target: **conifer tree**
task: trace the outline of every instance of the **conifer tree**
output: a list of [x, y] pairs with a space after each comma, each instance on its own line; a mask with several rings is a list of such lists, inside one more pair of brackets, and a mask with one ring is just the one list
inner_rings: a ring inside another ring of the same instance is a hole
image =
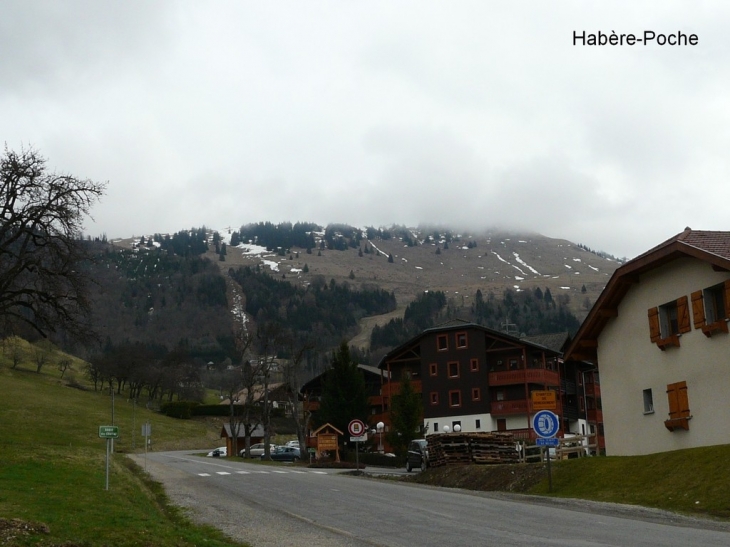
[[368, 412], [368, 405], [366, 388], [364, 378], [356, 363], [351, 357], [348, 344], [344, 340], [338, 349], [332, 354], [331, 367], [324, 374], [320, 406], [316, 418], [320, 425], [330, 423], [339, 430], [345, 432], [350, 421], [357, 418], [367, 422]]

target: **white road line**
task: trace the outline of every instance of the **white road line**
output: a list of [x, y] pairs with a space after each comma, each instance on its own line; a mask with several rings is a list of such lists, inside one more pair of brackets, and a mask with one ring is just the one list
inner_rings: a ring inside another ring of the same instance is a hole
[[238, 471], [235, 473], [240, 474], [250, 474], [250, 472], [248, 471]]
[[322, 471], [313, 471], [310, 473], [319, 474], [327, 474], [326, 472]]
[[211, 475], [207, 473], [199, 473], [199, 476], [204, 477], [210, 477]]
[[275, 470], [271, 472], [281, 474], [287, 474], [288, 472], [289, 471]]
[[221, 472], [216, 472], [216, 474], [221, 475], [228, 475], [232, 474], [230, 472], [220, 471]]

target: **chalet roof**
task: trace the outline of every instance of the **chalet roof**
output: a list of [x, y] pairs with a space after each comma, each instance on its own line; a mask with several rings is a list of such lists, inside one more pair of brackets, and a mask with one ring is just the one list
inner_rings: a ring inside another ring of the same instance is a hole
[[[310, 392], [318, 387], [321, 383], [322, 379], [329, 369], [316, 376], [315, 376], [303, 384], [300, 389], [300, 393]], [[358, 364], [357, 367], [365, 373], [376, 376], [379, 378], [384, 374], [387, 379], [388, 373], [376, 367], [362, 364]]]
[[526, 336], [521, 337], [521, 340], [528, 341], [545, 347], [557, 352], [562, 352], [565, 348], [566, 344], [570, 341], [570, 334], [567, 332]]
[[691, 257], [707, 263], [717, 270], [730, 271], [730, 231], [698, 231], [687, 227], [684, 231], [640, 255], [616, 269], [611, 278], [587, 316], [565, 354], [566, 360], [587, 360], [595, 363], [597, 356], [597, 340], [601, 332], [610, 319], [617, 316], [618, 305], [634, 283], [638, 282], [641, 275], [680, 258]]
[[387, 360], [419, 342], [421, 338], [434, 333], [456, 330], [472, 329], [481, 331], [490, 336], [501, 339], [519, 346], [527, 346], [534, 349], [547, 350], [559, 355], [561, 351], [537, 342], [527, 338], [520, 338], [507, 334], [503, 332], [494, 330], [475, 323], [459, 319], [456, 319], [425, 330], [420, 334], [390, 351], [382, 357], [377, 368], [383, 368]]

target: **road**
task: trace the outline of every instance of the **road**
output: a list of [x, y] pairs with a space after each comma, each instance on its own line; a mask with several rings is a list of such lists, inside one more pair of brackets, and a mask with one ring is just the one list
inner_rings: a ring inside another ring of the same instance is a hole
[[[725, 547], [730, 544], [730, 525], [682, 517], [660, 511], [589, 502], [471, 492], [427, 487], [395, 481], [356, 477], [334, 470], [279, 465], [271, 466], [201, 456], [188, 452], [149, 453], [145, 464], [153, 478], [164, 483], [173, 502], [187, 508], [192, 519], [219, 527], [230, 536], [258, 547], [308, 544], [321, 546], [404, 546], [497, 545], [501, 547], [535, 545], [560, 546], [642, 546], [683, 547], [694, 545]], [[132, 456], [141, 466], [145, 466], [144, 456]]]

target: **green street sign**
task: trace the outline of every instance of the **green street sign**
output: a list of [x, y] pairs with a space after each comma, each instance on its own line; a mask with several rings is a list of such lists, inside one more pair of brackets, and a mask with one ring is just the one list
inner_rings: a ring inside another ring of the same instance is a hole
[[115, 439], [119, 437], [119, 426], [99, 426], [99, 437], [106, 439]]

